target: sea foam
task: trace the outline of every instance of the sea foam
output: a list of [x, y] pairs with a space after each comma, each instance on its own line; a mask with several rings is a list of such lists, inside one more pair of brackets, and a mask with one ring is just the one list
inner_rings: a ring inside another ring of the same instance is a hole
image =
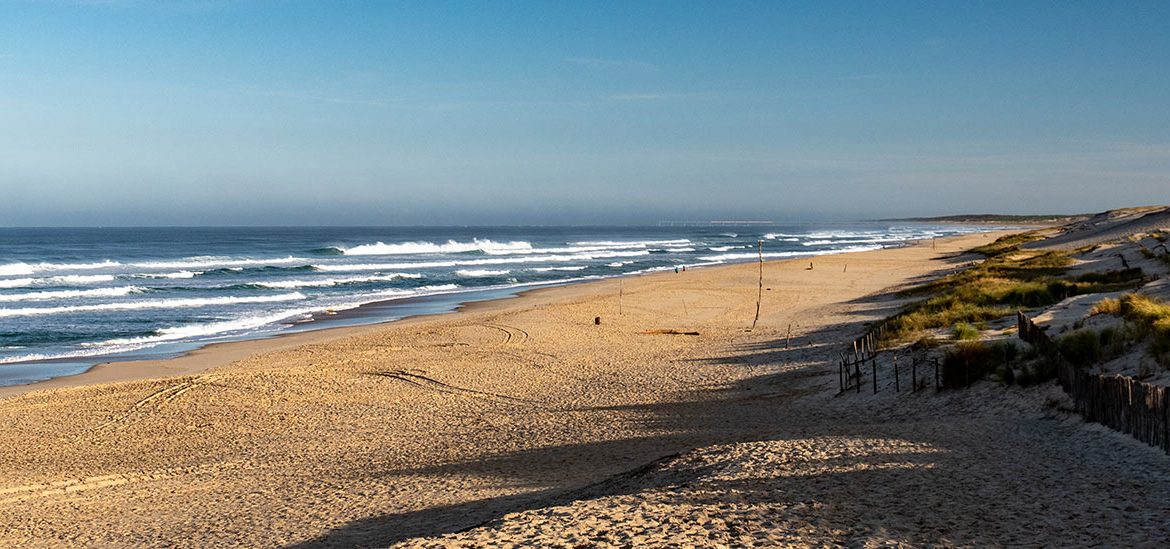
[[304, 288], [327, 287], [374, 282], [394, 281], [404, 279], [421, 279], [423, 275], [415, 273], [392, 273], [384, 275], [337, 278], [307, 279], [300, 279], [273, 281], [255, 282], [255, 286], [277, 289], [289, 289]]
[[385, 255], [432, 254], [447, 253], [462, 253], [476, 251], [492, 254], [499, 254], [532, 250], [532, 245], [525, 241], [497, 242], [486, 239], [474, 239], [470, 242], [458, 242], [454, 240], [450, 240], [443, 244], [422, 241], [386, 244], [380, 241], [373, 244], [365, 244], [349, 248], [339, 248], [345, 256]]
[[146, 287], [126, 286], [125, 287], [101, 288], [86, 290], [69, 290], [32, 292], [17, 294], [0, 294], [0, 302], [31, 301], [61, 299], [106, 297], [118, 297], [147, 291]]
[[280, 258], [270, 258], [266, 259], [212, 256], [196, 256], [173, 261], [161, 261], [141, 262], [130, 264], [134, 267], [146, 269], [180, 269], [203, 268], [219, 268], [274, 265], [286, 265], [292, 263], [306, 263], [311, 260], [303, 258], [291, 256]]
[[66, 275], [60, 276], [34, 278], [25, 278], [0, 280], [0, 289], [15, 288], [21, 288], [33, 286], [75, 286], [114, 281], [117, 278], [113, 275]]
[[0, 317], [31, 316], [100, 311], [155, 309], [185, 308], [252, 303], [261, 303], [300, 300], [306, 298], [302, 293], [296, 292], [269, 296], [250, 296], [240, 297], [230, 296], [203, 298], [167, 299], [152, 301], [134, 301], [85, 305], [25, 308], [0, 308]]
[[455, 274], [462, 277], [483, 277], [502, 276], [510, 273], [512, 271], [506, 270], [492, 270], [483, 269], [479, 270], [456, 270]]

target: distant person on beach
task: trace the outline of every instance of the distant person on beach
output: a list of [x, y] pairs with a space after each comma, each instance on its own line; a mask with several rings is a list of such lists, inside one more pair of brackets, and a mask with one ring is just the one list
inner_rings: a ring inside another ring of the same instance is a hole
[[679, 267], [676, 266], [674, 270], [674, 271], [677, 275], [679, 272]]

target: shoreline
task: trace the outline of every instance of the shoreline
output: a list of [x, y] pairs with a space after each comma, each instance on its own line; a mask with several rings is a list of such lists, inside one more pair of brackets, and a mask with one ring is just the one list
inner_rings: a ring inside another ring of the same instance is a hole
[[[832, 545], [894, 544], [1045, 545], [1058, 540], [1033, 522], [1035, 504], [1054, 509], [1061, 538], [1133, 545], [1164, 527], [1156, 517], [1170, 493], [1163, 455], [1152, 451], [1117, 454], [1118, 443], [1140, 445], [1123, 434], [1087, 427], [1077, 418], [1054, 422], [1045, 387], [929, 392], [838, 395], [836, 353], [871, 325], [907, 303], [898, 291], [962, 268], [977, 256], [962, 253], [997, 236], [987, 233], [893, 249], [821, 257], [810, 270], [807, 260], [766, 262], [760, 272], [753, 263], [628, 278], [620, 301], [617, 281], [536, 290], [518, 299], [473, 303], [459, 313], [233, 345], [242, 358], [197, 374], [35, 391], [0, 401], [6, 443], [0, 448], [0, 546], [245, 546], [332, 547], [538, 545], [547, 531], [550, 542], [597, 542], [598, 526], [621, 535], [614, 545], [708, 539], [728, 545], [782, 545], [802, 540]], [[1118, 502], [1103, 518], [1107, 531], [1080, 520], [1102, 496]], [[220, 346], [188, 359], [229, 358]]]
[[[478, 312], [506, 310], [508, 304], [535, 305], [541, 302], [525, 303], [550, 292], [549, 300], [591, 293], [591, 287], [621, 279], [647, 279], [675, 274], [665, 269], [664, 271], [555, 284], [550, 286], [518, 290], [507, 295], [459, 302], [449, 311], [408, 315], [401, 318], [359, 324], [297, 330], [254, 338], [209, 343], [172, 357], [134, 360], [113, 360], [98, 362], [83, 372], [22, 384], [0, 386], [0, 400], [40, 391], [198, 374], [255, 355], [356, 336], [398, 325], [403, 326]], [[765, 265], [801, 264], [815, 258], [827, 258], [880, 252], [924, 245], [929, 241], [910, 241], [904, 245], [864, 251], [854, 251], [764, 261]], [[400, 300], [389, 300], [366, 303], [356, 308], [337, 313], [347, 317], [359, 316], [360, 309], [403, 303], [413, 299], [419, 300], [427, 297], [411, 297]], [[720, 265], [697, 266], [692, 269], [706, 271], [737, 268], [754, 262], [739, 262]], [[975, 233], [997, 237], [1019, 231], [1015, 228]], [[945, 241], [967, 238], [971, 235], [958, 235], [939, 239]], [[330, 318], [314, 312], [312, 319]], [[507, 287], [493, 290], [507, 292]]]
[[[506, 296], [471, 300], [457, 303], [451, 310], [431, 313], [414, 314], [391, 320], [378, 320], [366, 323], [278, 332], [270, 335], [253, 338], [213, 342], [172, 357], [134, 360], [113, 360], [98, 362], [82, 373], [56, 377], [31, 383], [0, 386], [0, 400], [42, 390], [51, 390], [197, 374], [253, 355], [295, 348], [363, 334], [393, 325], [406, 325], [475, 312], [503, 309], [503, 304], [519, 299], [530, 298], [542, 292], [611, 281], [621, 277], [555, 284], [547, 287], [521, 289]], [[339, 311], [338, 315], [357, 316], [358, 309], [421, 299], [426, 297], [411, 297], [405, 299], [370, 302], [351, 310]], [[332, 318], [314, 312], [313, 320]], [[635, 277], [653, 276], [661, 273], [643, 273]]]

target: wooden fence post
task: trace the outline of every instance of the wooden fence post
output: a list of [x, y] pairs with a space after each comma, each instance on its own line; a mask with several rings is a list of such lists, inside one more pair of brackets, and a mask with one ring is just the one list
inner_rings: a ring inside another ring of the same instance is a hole
[[872, 376], [873, 390], [873, 394], [877, 395], [877, 369], [876, 358], [871, 357], [870, 361], [871, 363]]
[[900, 382], [898, 364], [898, 359], [897, 354], [894, 354], [893, 359], [893, 364], [895, 376], [895, 388], [896, 392], [900, 392]]

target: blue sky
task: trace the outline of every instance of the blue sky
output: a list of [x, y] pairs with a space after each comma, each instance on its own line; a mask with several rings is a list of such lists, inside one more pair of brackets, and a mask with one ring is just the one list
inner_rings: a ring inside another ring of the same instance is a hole
[[0, 225], [305, 224], [471, 224], [652, 223], [659, 220], [739, 218], [808, 220], [983, 212], [1025, 213], [1091, 211], [1170, 199], [1170, 2], [579, 2], [19, 1], [0, 2]]

